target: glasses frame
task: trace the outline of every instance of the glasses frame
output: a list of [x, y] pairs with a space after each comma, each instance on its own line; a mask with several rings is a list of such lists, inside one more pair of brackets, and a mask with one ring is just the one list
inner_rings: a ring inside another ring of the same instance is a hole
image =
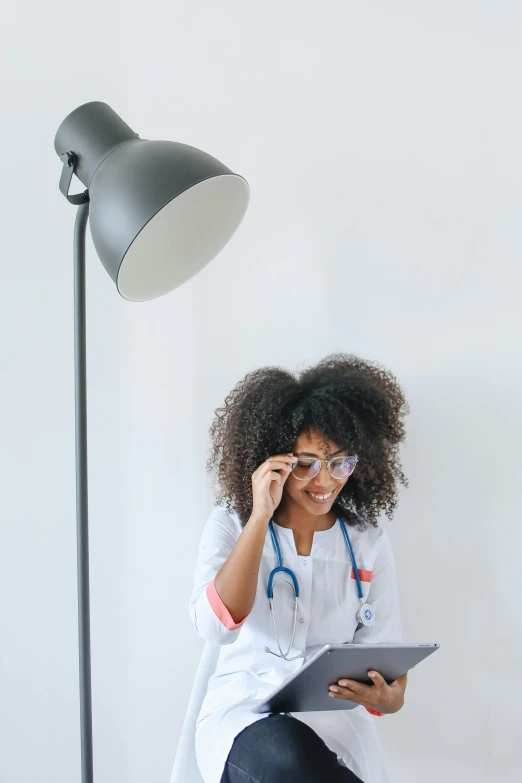
[[[321, 470], [321, 466], [319, 469], [313, 476], [306, 478], [300, 478], [294, 474], [294, 465], [301, 459], [313, 459], [317, 462], [326, 463], [329, 474], [336, 480], [343, 481], [351, 476], [354, 472], [359, 459], [357, 455], [337, 455], [327, 460], [311, 457], [304, 456], [301, 458], [297, 458], [293, 464], [292, 462], [292, 474], [296, 480], [310, 480], [319, 474]], [[336, 459], [351, 459], [355, 460], [354, 468], [348, 476], [341, 478], [339, 478], [332, 475], [330, 463]]]

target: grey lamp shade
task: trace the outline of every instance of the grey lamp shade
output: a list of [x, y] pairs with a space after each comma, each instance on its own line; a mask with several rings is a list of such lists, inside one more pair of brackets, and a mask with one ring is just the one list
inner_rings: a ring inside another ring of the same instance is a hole
[[249, 199], [249, 186], [245, 179], [231, 171], [214, 157], [192, 146], [170, 141], [154, 141], [142, 139], [104, 102], [91, 102], [79, 107], [62, 122], [55, 137], [55, 149], [58, 155], [71, 150], [77, 155], [76, 175], [89, 191], [89, 216], [92, 238], [96, 251], [122, 297], [130, 301], [145, 301], [161, 296], [181, 285], [208, 264], [224, 247], [236, 231], [245, 214]]

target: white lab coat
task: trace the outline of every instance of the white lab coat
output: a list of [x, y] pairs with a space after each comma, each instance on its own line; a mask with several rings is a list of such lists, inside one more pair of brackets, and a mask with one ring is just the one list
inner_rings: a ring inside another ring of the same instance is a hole
[[[338, 521], [329, 530], [315, 531], [310, 556], [298, 556], [292, 529], [274, 524], [284, 565], [294, 571], [299, 583], [300, 593], [295, 638], [289, 657], [304, 651], [306, 657], [290, 662], [264, 651], [265, 645], [278, 653], [266, 590], [269, 573], [278, 564], [268, 528], [260, 565], [255, 602], [250, 614], [238, 628], [229, 628], [212, 607], [206, 590], [228, 556], [242, 530], [238, 514], [219, 506], [214, 508], [202, 532], [189, 611], [197, 632], [206, 641], [221, 645], [217, 666], [210, 679], [197, 721], [195, 742], [197, 763], [205, 783], [219, 783], [234, 737], [246, 727], [268, 715], [252, 713], [251, 708], [265, 698], [320, 647], [328, 643], [354, 643], [402, 642], [402, 631], [394, 559], [389, 537], [382, 528], [371, 528], [361, 533], [347, 525], [359, 572], [365, 571], [361, 584], [365, 600], [374, 607], [376, 618], [372, 626], [357, 624], [356, 613], [360, 605], [350, 554]], [[340, 760], [366, 783], [390, 783], [374, 721], [387, 719], [371, 715], [362, 705], [350, 710], [293, 713], [294, 717], [310, 725]], [[278, 573], [274, 581], [274, 605], [281, 648], [285, 652], [290, 641], [293, 621], [294, 594], [286, 575]]]

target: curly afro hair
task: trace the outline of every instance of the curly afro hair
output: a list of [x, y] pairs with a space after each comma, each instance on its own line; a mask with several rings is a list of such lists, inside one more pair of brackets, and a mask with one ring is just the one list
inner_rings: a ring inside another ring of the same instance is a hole
[[397, 504], [397, 479], [406, 487], [409, 483], [402, 471], [399, 458], [399, 444], [405, 438], [404, 417], [409, 411], [409, 406], [394, 375], [376, 362], [365, 360], [352, 354], [336, 353], [324, 358], [316, 365], [295, 375], [279, 367], [265, 367], [248, 373], [226, 397], [224, 407], [218, 408], [210, 430], [212, 444], [206, 470], [217, 476], [219, 489], [214, 503], [237, 511], [243, 526], [250, 517], [253, 505], [252, 472], [271, 455], [290, 452], [298, 435], [314, 430], [359, 457], [357, 468], [338, 495], [332, 509], [350, 525], [363, 530], [371, 525], [377, 527], [379, 514], [384, 511], [391, 521]]

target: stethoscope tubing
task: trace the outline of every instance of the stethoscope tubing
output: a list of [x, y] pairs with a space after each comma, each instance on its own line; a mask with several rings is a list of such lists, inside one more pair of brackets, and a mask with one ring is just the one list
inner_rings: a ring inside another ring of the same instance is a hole
[[[276, 573], [281, 572], [287, 573], [293, 581], [296, 597], [299, 598], [299, 587], [297, 579], [293, 571], [283, 566], [282, 555], [274, 528], [272, 519], [269, 523], [270, 532], [277, 559], [277, 567], [272, 570], [269, 575], [267, 590], [268, 599], [273, 599], [273, 579]], [[343, 534], [349, 550], [357, 585], [358, 596], [360, 600], [363, 600], [363, 594], [361, 582], [352, 545], [343, 519], [338, 518]]]
[[[273, 520], [269, 521], [269, 527], [272, 541], [276, 555], [277, 565], [269, 574], [267, 592], [273, 623], [275, 636], [280, 655], [284, 660], [292, 661], [304, 655], [303, 653], [291, 658], [287, 657], [294, 642], [299, 594], [299, 586], [297, 578], [291, 569], [284, 567], [280, 548], [273, 524]], [[287, 573], [292, 580], [295, 594], [292, 636], [286, 654], [282, 651], [277, 630], [273, 601], [273, 580], [275, 575], [280, 572]], [[372, 607], [364, 602], [362, 587], [354, 552], [344, 521], [339, 516], [338, 519], [347, 545], [349, 550], [357, 586], [357, 590], [361, 608], [357, 615], [357, 621], [367, 625], [372, 623], [376, 617]], [[265, 647], [266, 652], [276, 655], [269, 648]]]
[[271, 571], [269, 575], [267, 591], [268, 597], [271, 601], [273, 598], [273, 579], [276, 573], [281, 572], [287, 573], [293, 581], [295, 593], [295, 597], [299, 599], [299, 587], [297, 579], [293, 571], [283, 566], [282, 557], [279, 545], [272, 522], [272, 519], [269, 524], [272, 541], [275, 549], [277, 561], [277, 567]]
[[345, 525], [343, 520], [339, 518], [339, 520], [350, 554], [354, 571], [357, 584], [358, 595], [360, 600], [363, 600], [363, 594], [361, 582], [357, 566], [355, 557], [349, 536]]

